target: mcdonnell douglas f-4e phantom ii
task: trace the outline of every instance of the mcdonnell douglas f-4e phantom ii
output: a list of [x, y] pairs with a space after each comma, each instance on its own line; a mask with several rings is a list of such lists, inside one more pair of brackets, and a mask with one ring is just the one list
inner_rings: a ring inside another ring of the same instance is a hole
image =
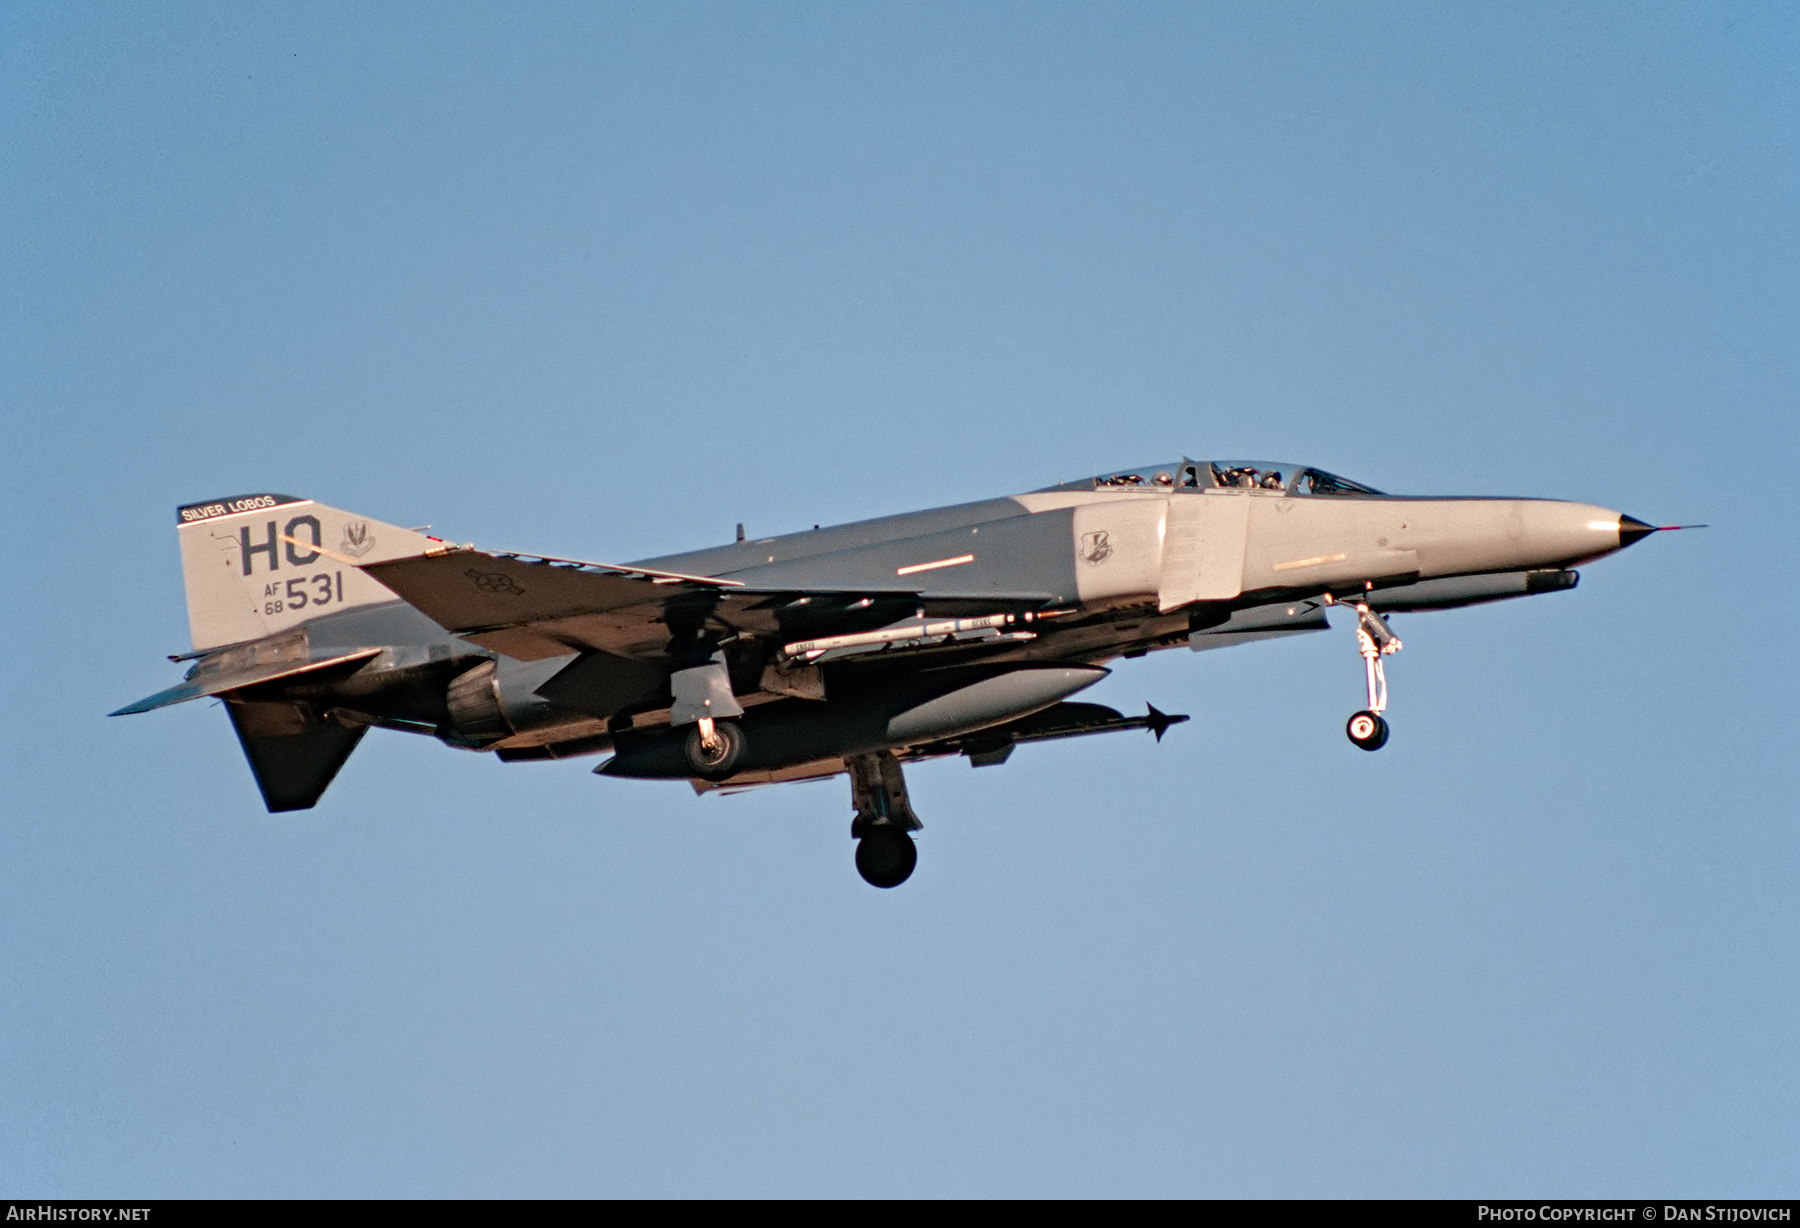
[[287, 495], [249, 495], [180, 507], [178, 529], [193, 644], [186, 681], [114, 714], [137, 713], [204, 696], [222, 697], [270, 812], [311, 808], [369, 728], [407, 730], [513, 762], [612, 752], [599, 775], [690, 780], [701, 791], [850, 774], [858, 871], [874, 886], [893, 887], [909, 877], [917, 858], [902, 763], [959, 753], [978, 766], [1002, 763], [1017, 744], [1128, 729], [1164, 730], [1185, 718], [1149, 708], [1142, 717], [1067, 698], [1107, 676], [1106, 661], [1184, 645], [1200, 650], [1327, 629], [1326, 607], [1347, 607], [1364, 664], [1367, 706], [1348, 719], [1349, 740], [1370, 752], [1387, 742], [1385, 657], [1401, 648], [1384, 614], [1464, 606], [1573, 588], [1578, 565], [1622, 549], [1657, 529], [1597, 505], [1539, 499], [1396, 497], [1307, 465], [1188, 460], [1076, 481], [1018, 495], [748, 541], [636, 563], [610, 564], [477, 550]]

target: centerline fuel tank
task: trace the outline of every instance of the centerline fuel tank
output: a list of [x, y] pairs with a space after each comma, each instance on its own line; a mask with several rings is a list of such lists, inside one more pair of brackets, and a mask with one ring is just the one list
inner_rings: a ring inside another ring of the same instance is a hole
[[[969, 667], [916, 674], [897, 686], [890, 680], [880, 685], [833, 687], [828, 702], [791, 699], [750, 708], [739, 722], [748, 745], [739, 770], [755, 770], [797, 762], [897, 748], [971, 732], [1036, 712], [1096, 683], [1110, 671], [1086, 664], [1024, 667]], [[646, 778], [686, 778], [692, 775], [684, 750], [688, 728], [639, 732], [623, 731], [616, 738], [617, 755], [599, 769], [602, 774]]]

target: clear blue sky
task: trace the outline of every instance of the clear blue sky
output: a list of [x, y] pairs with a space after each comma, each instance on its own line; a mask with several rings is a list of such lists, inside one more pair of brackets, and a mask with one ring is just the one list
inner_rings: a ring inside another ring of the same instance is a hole
[[[1791, 5], [10, 5], [0, 16], [0, 500], [9, 529], [0, 865], [0, 1195], [807, 1194], [1792, 1195], [1800, 1181], [1800, 867], [1795, 668], [1800, 19]], [[315, 812], [269, 817], [216, 706], [108, 721], [103, 713], [173, 682], [187, 642], [172, 507], [219, 494], [283, 490], [487, 546], [616, 559], [993, 494], [1186, 453], [1304, 459], [1394, 492], [1565, 496], [1711, 530], [1655, 538], [1589, 569], [1575, 592], [1397, 622], [1392, 744], [1366, 756], [1341, 734], [1361, 687], [1351, 634], [1125, 662], [1092, 697], [1194, 714], [1159, 746], [1135, 734], [1020, 750], [1003, 769], [916, 768], [921, 868], [893, 893], [855, 877], [843, 781], [699, 800], [683, 786], [595, 780], [581, 763], [507, 765], [397, 734], [370, 736]]]

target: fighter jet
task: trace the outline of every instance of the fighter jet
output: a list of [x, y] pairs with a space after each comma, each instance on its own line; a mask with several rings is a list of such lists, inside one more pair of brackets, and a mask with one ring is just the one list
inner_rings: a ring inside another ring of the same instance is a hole
[[978, 767], [1003, 764], [1018, 744], [1143, 728], [1160, 740], [1182, 717], [1148, 706], [1141, 717], [1069, 698], [1107, 676], [1106, 661], [1182, 646], [1203, 650], [1328, 630], [1327, 609], [1344, 607], [1363, 663], [1367, 704], [1348, 719], [1349, 741], [1372, 752], [1389, 740], [1384, 660], [1402, 647], [1384, 617], [1570, 590], [1584, 565], [1662, 528], [1596, 505], [1540, 499], [1394, 496], [1306, 464], [1188, 460], [1118, 471], [1016, 495], [752, 540], [642, 562], [614, 564], [476, 549], [288, 495], [251, 494], [179, 507], [177, 524], [193, 645], [184, 682], [112, 714], [140, 713], [209, 695], [222, 699], [270, 812], [312, 808], [369, 728], [407, 731], [513, 763], [609, 753], [598, 775], [687, 781], [704, 793], [849, 774], [857, 870], [875, 887], [896, 887], [914, 871], [919, 821], [907, 799], [904, 763], [959, 754]]

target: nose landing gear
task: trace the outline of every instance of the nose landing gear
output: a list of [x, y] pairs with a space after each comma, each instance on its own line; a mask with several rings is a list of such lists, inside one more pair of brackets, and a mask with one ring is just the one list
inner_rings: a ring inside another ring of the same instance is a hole
[[1347, 723], [1346, 732], [1353, 744], [1366, 751], [1376, 751], [1388, 742], [1390, 729], [1382, 714], [1387, 704], [1387, 688], [1382, 657], [1396, 653], [1404, 646], [1379, 615], [1363, 600], [1355, 605], [1358, 616], [1356, 631], [1360, 654], [1365, 662], [1368, 708], [1354, 714]]
[[906, 881], [917, 864], [917, 848], [909, 833], [923, 828], [907, 799], [901, 766], [893, 753], [885, 751], [848, 757], [856, 815], [850, 832], [857, 841], [855, 860], [859, 872], [870, 885], [890, 889]]
[[1356, 713], [1348, 721], [1346, 731], [1350, 740], [1360, 748], [1370, 752], [1379, 749], [1388, 741], [1390, 729], [1384, 718], [1372, 711], [1364, 710]]

